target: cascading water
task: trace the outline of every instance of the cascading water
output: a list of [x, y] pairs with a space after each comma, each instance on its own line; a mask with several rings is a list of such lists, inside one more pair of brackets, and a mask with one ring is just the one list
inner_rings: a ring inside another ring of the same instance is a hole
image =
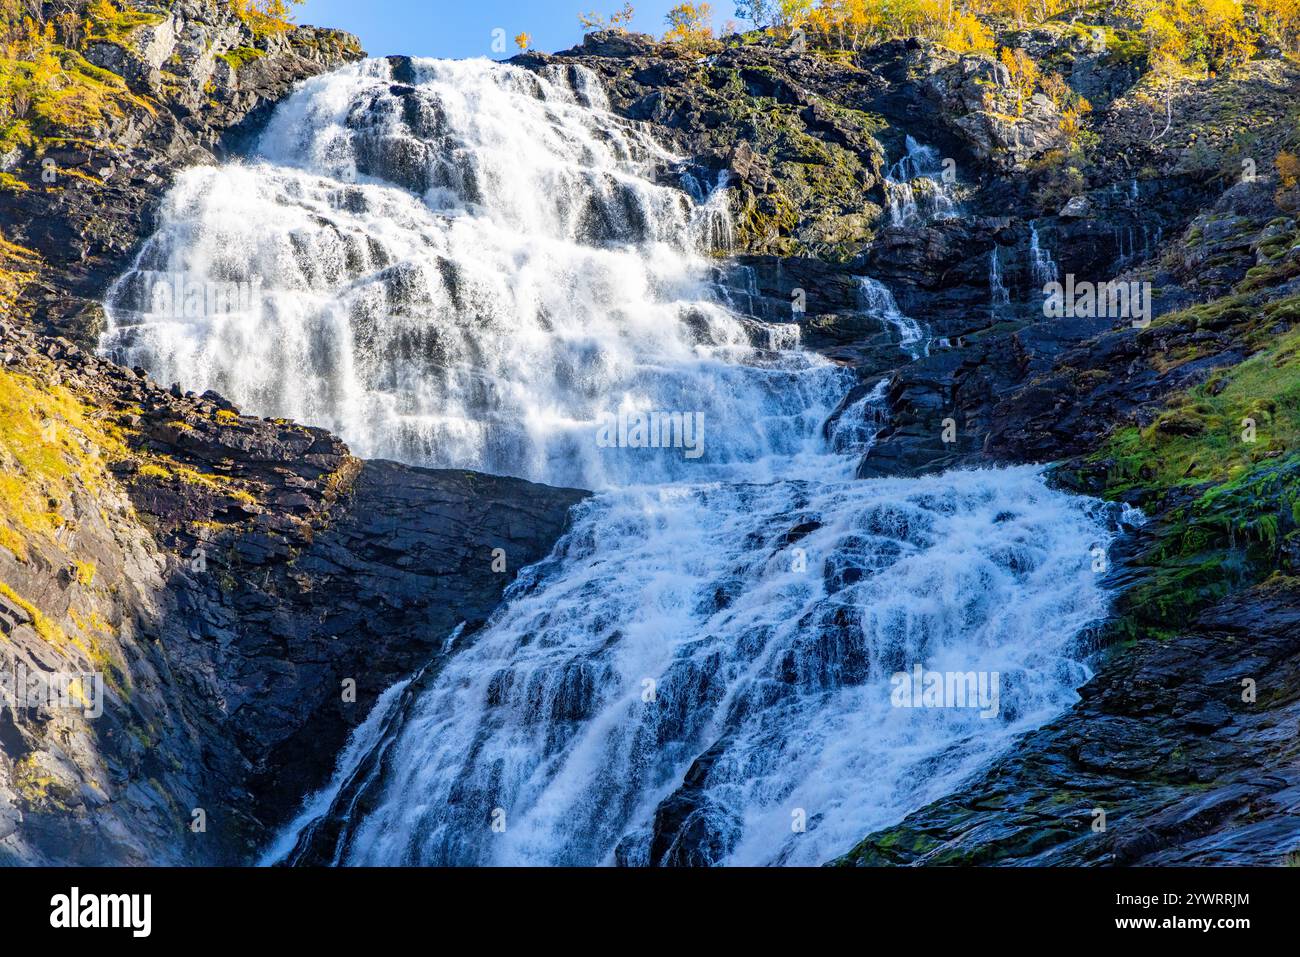
[[873, 387], [856, 395], [852, 393], [846, 397], [842, 406], [823, 427], [823, 434], [826, 440], [825, 446], [831, 453], [866, 455], [874, 446], [878, 436], [888, 421], [888, 410], [886, 401], [889, 379], [884, 377]]
[[[891, 226], [902, 226], [934, 219], [950, 218], [958, 213], [958, 204], [953, 195], [953, 183], [937, 150], [921, 144], [908, 134], [905, 139], [905, 153], [889, 170], [885, 183]], [[917, 181], [921, 181], [923, 195], [917, 196]]]
[[[1158, 225], [1152, 228], [1144, 222], [1134, 226], [1121, 227], [1117, 226], [1112, 228], [1112, 240], [1116, 250], [1116, 257], [1112, 265], [1115, 270], [1120, 270], [1150, 257], [1155, 249], [1159, 249], [1163, 236], [1163, 229]], [[1137, 239], [1140, 232], [1141, 240]]]
[[900, 348], [915, 358], [928, 353], [929, 344], [919, 323], [902, 312], [890, 290], [877, 280], [862, 276], [859, 280], [864, 311], [881, 321], [882, 325], [898, 333]]
[[[725, 235], [713, 196], [656, 184], [677, 162], [636, 127], [607, 112], [598, 83], [580, 68], [540, 76], [485, 62], [416, 61], [414, 77], [397, 84], [386, 61], [369, 61], [308, 82], [276, 113], [253, 162], [186, 173], [171, 192], [158, 231], [110, 296], [106, 350], [194, 388], [215, 388], [258, 413], [292, 415], [335, 428], [360, 452], [597, 487], [549, 558], [523, 572], [480, 632], [459, 637], [435, 668], [387, 694], [345, 751], [332, 787], [313, 798], [267, 858], [355, 863], [820, 863], [962, 782], [1025, 731], [1067, 707], [1086, 671], [1077, 634], [1106, 609], [1092, 555], [1116, 534], [1116, 517], [1100, 503], [1054, 491], [1030, 467], [861, 483], [851, 476], [884, 417], [885, 381], [868, 388], [846, 370], [798, 348], [797, 325], [760, 323], [729, 308], [698, 245]], [[998, 694], [974, 707], [898, 707], [897, 676], [917, 669], [997, 680]], [[259, 283], [237, 310], [155, 308], [158, 287], [179, 275], [186, 284]], [[628, 424], [656, 411], [700, 423], [699, 446], [644, 447]], [[880, 296], [881, 315], [902, 315]]]
[[[479, 61], [425, 61], [415, 86], [394, 86], [386, 61], [372, 61], [307, 82], [274, 116], [252, 164], [190, 170], [170, 191], [158, 230], [108, 297], [109, 330], [102, 347], [124, 363], [147, 366], [158, 379], [219, 391], [253, 413], [291, 417], [339, 432], [358, 454], [434, 466], [464, 466], [587, 487], [673, 476], [680, 462], [603, 454], [589, 439], [605, 417], [659, 410], [697, 410], [710, 430], [702, 462], [709, 465], [793, 452], [788, 416], [814, 416], [820, 394], [833, 405], [840, 372], [788, 349], [797, 339], [794, 326], [759, 326], [732, 313], [706, 288], [694, 247], [719, 235], [719, 207], [650, 181], [654, 170], [673, 161], [647, 135], [603, 110], [599, 86], [581, 69], [548, 78]], [[185, 287], [204, 290], [237, 280], [257, 289], [250, 309], [222, 310], [157, 307], [179, 275]], [[723, 422], [748, 424], [723, 434], [712, 426]]]
[[[512, 596], [471, 647], [453, 658], [417, 700], [387, 748], [385, 777], [371, 781], [365, 818], [348, 821], [328, 856], [343, 863], [564, 864], [706, 862], [820, 864], [864, 835], [947, 791], [1022, 733], [1068, 706], [1085, 674], [1072, 636], [1105, 608], [1088, 552], [1109, 540], [1096, 505], [1049, 491], [1033, 469], [956, 473], [931, 479], [853, 482], [830, 456], [798, 477], [773, 483], [646, 487], [605, 494], [580, 508], [572, 531]], [[991, 718], [969, 709], [910, 710], [891, 706], [891, 676], [920, 664], [935, 670], [1000, 675], [1000, 710]], [[490, 828], [496, 814], [506, 822], [504, 833]], [[808, 830], [792, 830], [802, 811]], [[671, 812], [684, 803], [688, 820]]]
[[988, 280], [990, 291], [990, 308], [991, 314], [995, 320], [1001, 311], [1010, 305], [1010, 297], [1009, 292], [1003, 281], [1001, 263], [998, 250], [996, 246], [989, 253]]
[[1029, 256], [1032, 282], [1039, 295], [1043, 295], [1043, 286], [1059, 280], [1059, 270], [1048, 249], [1042, 244], [1036, 227], [1031, 224], [1030, 229]]
[[890, 226], [903, 226], [918, 219], [919, 213], [914, 191], [910, 180], [895, 180], [891, 178], [886, 184], [888, 199], [888, 210], [890, 217]]

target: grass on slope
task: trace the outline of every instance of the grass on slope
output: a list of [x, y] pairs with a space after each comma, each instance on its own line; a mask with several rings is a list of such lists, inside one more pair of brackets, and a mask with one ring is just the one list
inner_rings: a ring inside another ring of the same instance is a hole
[[1155, 546], [1138, 561], [1148, 573], [1121, 598], [1121, 608], [1140, 630], [1164, 635], [1185, 625], [1202, 607], [1237, 588], [1258, 582], [1278, 570], [1283, 553], [1300, 552], [1300, 328], [1287, 333], [1237, 366], [1215, 372], [1204, 384], [1170, 398], [1166, 408], [1148, 428], [1128, 427], [1117, 431], [1093, 458], [1108, 465], [1107, 496], [1137, 497], [1146, 504], [1164, 503], [1172, 507], [1162, 517]]
[[27, 558], [31, 536], [53, 538], [67, 522], [61, 510], [78, 485], [94, 491], [108, 480], [107, 461], [126, 455], [126, 449], [112, 427], [92, 420], [89, 409], [63, 386], [52, 386], [23, 374], [0, 368], [0, 545], [22, 560]]
[[1238, 480], [1262, 463], [1300, 450], [1300, 330], [1293, 331], [1238, 366], [1215, 372], [1203, 385], [1171, 398], [1165, 411], [1147, 428], [1127, 427], [1114, 435], [1098, 457], [1114, 459], [1110, 490], [1117, 494], [1132, 488], [1166, 489]]

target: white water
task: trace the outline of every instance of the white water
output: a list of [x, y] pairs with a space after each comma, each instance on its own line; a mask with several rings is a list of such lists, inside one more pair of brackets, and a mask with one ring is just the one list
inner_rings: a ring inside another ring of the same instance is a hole
[[[1045, 489], [1034, 469], [858, 483], [833, 475], [759, 485], [641, 488], [606, 494], [581, 509], [574, 530], [468, 650], [453, 658], [391, 748], [394, 773], [379, 792], [378, 808], [352, 833], [343, 859], [349, 863], [608, 864], [621, 843], [624, 861], [647, 862], [654, 807], [675, 790], [693, 760], [712, 745], [719, 754], [706, 777], [695, 827], [709, 834], [714, 862], [817, 864], [845, 851], [864, 835], [949, 790], [1015, 737], [1067, 707], [1085, 674], [1072, 638], [1105, 607], [1087, 551], [1109, 540], [1095, 506]], [[991, 720], [961, 709], [907, 710], [890, 706], [890, 675], [920, 662], [935, 670], [999, 672], [1003, 713]], [[802, 809], [810, 823], [806, 833], [792, 833], [792, 815]], [[490, 829], [497, 808], [507, 815], [504, 834]], [[792, 527], [819, 525], [787, 545]]]
[[1040, 295], [1045, 295], [1042, 290], [1044, 286], [1059, 279], [1059, 270], [1048, 249], [1042, 244], [1036, 227], [1031, 224], [1029, 254], [1031, 277], [1034, 287]]
[[[549, 559], [524, 571], [487, 627], [456, 642], [436, 676], [387, 696], [342, 756], [332, 785], [311, 800], [268, 858], [285, 855], [298, 829], [327, 814], [345, 823], [327, 858], [346, 863], [820, 863], [960, 783], [1025, 731], [1067, 708], [1085, 674], [1077, 632], [1105, 611], [1091, 551], [1110, 542], [1116, 523], [1099, 503], [1049, 490], [1035, 469], [959, 473], [916, 480], [853, 481], [853, 470], [884, 416], [884, 381], [826, 425], [855, 382], [851, 373], [799, 349], [795, 325], [765, 325], [735, 312], [709, 284], [703, 242], [726, 242], [725, 204], [697, 185], [695, 197], [652, 181], [673, 160], [635, 127], [609, 114], [593, 77], [578, 69], [544, 78], [483, 62], [421, 62], [416, 88], [394, 93], [387, 63], [370, 61], [309, 82], [277, 112], [254, 163], [186, 173], [170, 194], [158, 232], [111, 296], [105, 349], [193, 389], [215, 388], [255, 412], [299, 417], [338, 429], [358, 452], [598, 487]], [[1001, 711], [891, 708], [890, 675], [913, 667], [1001, 675]], [[692, 461], [680, 449], [602, 448], [595, 438], [601, 412], [671, 410], [704, 414], [706, 454]], [[260, 299], [242, 314], [147, 316], [151, 285], [173, 272], [213, 281], [262, 279]], [[917, 344], [921, 328], [880, 297], [881, 316]], [[695, 808], [681, 827], [656, 810], [675, 795]], [[355, 774], [375, 748], [385, 760]], [[708, 754], [684, 792], [686, 771]]]
[[888, 410], [886, 400], [890, 380], [884, 377], [871, 389], [855, 400], [847, 403], [823, 430], [826, 450], [837, 455], [865, 455], [873, 448], [880, 433], [888, 421]]
[[[954, 185], [947, 176], [943, 161], [936, 149], [921, 144], [908, 134], [905, 139], [905, 154], [890, 169], [886, 177], [885, 186], [891, 225], [903, 226], [935, 219], [949, 218], [958, 214], [959, 206], [953, 194]], [[922, 194], [917, 198], [918, 185]]]
[[1153, 229], [1145, 223], [1140, 223], [1136, 232], [1133, 226], [1112, 228], [1112, 239], [1118, 253], [1112, 267], [1118, 270], [1145, 260], [1151, 256], [1154, 250], [1158, 249], [1162, 240], [1163, 230], [1158, 224]]
[[919, 323], [902, 312], [890, 290], [883, 283], [868, 277], [861, 277], [860, 281], [862, 305], [865, 311], [882, 322], [885, 327], [892, 329], [899, 335], [899, 347], [914, 358], [929, 354], [929, 343]]
[[[604, 111], [598, 85], [581, 69], [552, 81], [483, 61], [423, 61], [419, 88], [395, 97], [385, 61], [372, 61], [312, 80], [277, 111], [252, 164], [193, 169], [181, 176], [163, 206], [161, 226], [109, 297], [105, 350], [127, 365], [144, 365], [159, 379], [199, 391], [214, 389], [253, 413], [291, 417], [341, 433], [359, 455], [437, 466], [466, 466], [587, 488], [673, 477], [681, 458], [603, 455], [592, 440], [604, 415], [641, 411], [698, 411], [705, 417], [706, 451], [696, 468], [796, 453], [789, 416], [816, 418], [835, 406], [845, 373], [789, 348], [798, 342], [795, 326], [759, 326], [726, 309], [708, 287], [696, 244], [720, 236], [719, 207], [650, 181], [651, 171], [673, 159], [638, 129]], [[178, 273], [203, 286], [235, 279], [260, 279], [261, 296], [251, 311], [192, 316], [148, 315], [154, 286]]]
[[334, 772], [327, 786], [307, 799], [299, 812], [262, 854], [261, 863], [269, 866], [283, 860], [291, 853], [300, 831], [325, 815], [351, 778], [357, 766], [373, 749], [384, 745], [384, 726], [409, 683], [409, 679], [397, 682], [382, 693], [362, 724], [354, 729], [338, 758]]
[[997, 247], [994, 246], [989, 255], [988, 278], [990, 293], [991, 315], [996, 319], [1000, 310], [1002, 310], [1010, 304], [1009, 292], [1003, 281], [1001, 264]]

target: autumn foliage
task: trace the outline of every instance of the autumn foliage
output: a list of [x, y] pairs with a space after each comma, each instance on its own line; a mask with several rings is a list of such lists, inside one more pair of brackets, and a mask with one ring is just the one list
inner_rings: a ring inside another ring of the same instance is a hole
[[624, 33], [634, 18], [634, 9], [631, 3], [625, 3], [623, 7], [616, 11], [607, 15], [591, 12], [579, 14], [579, 23], [586, 32], [612, 29]]
[[665, 41], [677, 43], [687, 47], [703, 47], [712, 39], [712, 9], [710, 3], [683, 3], [675, 6], [670, 10], [666, 18], [669, 28], [664, 36]]
[[[821, 46], [854, 51], [888, 39], [919, 37], [930, 39], [958, 52], [993, 52], [995, 29], [1027, 27], [1057, 18], [1067, 21], [1092, 9], [1080, 0], [739, 0], [739, 12], [767, 30], [784, 37], [800, 30]], [[1153, 59], [1174, 64], [1193, 64], [1213, 72], [1229, 69], [1251, 58], [1265, 44], [1273, 44], [1287, 51], [1300, 51], [1300, 0], [1116, 0], [1106, 11], [1124, 19], [1140, 34]]]
[[[152, 6], [135, 7], [112, 0], [88, 0], [82, 4], [44, 5], [26, 0], [0, 0], [0, 152], [18, 146], [34, 146], [44, 137], [57, 135], [60, 130], [75, 130], [84, 133], [101, 129], [129, 103], [151, 110], [150, 104], [130, 91], [121, 76], [91, 64], [82, 53], [96, 42], [124, 43], [136, 29], [163, 21], [165, 14]], [[255, 37], [266, 37], [290, 31], [289, 7], [301, 0], [221, 0]]]

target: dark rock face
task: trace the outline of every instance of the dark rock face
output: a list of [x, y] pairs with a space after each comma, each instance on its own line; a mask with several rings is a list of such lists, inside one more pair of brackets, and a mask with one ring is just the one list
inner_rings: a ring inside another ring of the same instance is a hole
[[651, 35], [630, 33], [619, 30], [602, 30], [589, 33], [584, 36], [582, 44], [558, 55], [578, 56], [611, 57], [624, 58], [634, 56], [647, 56], [666, 52], [663, 46], [657, 43]]
[[[1217, 370], [1235, 367], [1257, 349], [1255, 325], [1268, 329], [1271, 336], [1282, 336], [1288, 327], [1285, 308], [1275, 320], [1269, 314], [1298, 292], [1294, 280], [1287, 278], [1294, 258], [1288, 251], [1276, 265], [1279, 284], [1244, 282], [1251, 269], [1267, 259], [1258, 252], [1276, 243], [1289, 247], [1287, 227], [1272, 199], [1276, 183], [1265, 179], [1231, 186], [1208, 209], [1190, 220], [1185, 233], [1157, 265], [1132, 274], [1158, 287], [1157, 312], [1205, 300], [1221, 300], [1203, 312], [1137, 329], [1132, 323], [1076, 320], [1062, 320], [1085, 335], [1069, 335], [1037, 365], [992, 410], [986, 450], [999, 460], [1042, 462], [1067, 459], [1096, 448], [1117, 423], [1150, 423], [1167, 397], [1205, 382]], [[1213, 271], [1203, 268], [1210, 261], [1220, 264]]]
[[[436, 658], [453, 629], [462, 624], [469, 635], [483, 622], [519, 569], [543, 559], [565, 528], [570, 507], [588, 493], [473, 473], [418, 469], [383, 461], [366, 463], [327, 526], [289, 563], [256, 540], [239, 542], [239, 587], [222, 596], [219, 584], [184, 581], [184, 591], [202, 585], [196, 601], [214, 619], [207, 639], [231, 644], [232, 658], [219, 669], [244, 688], [242, 705], [231, 708], [237, 739], [253, 770], [249, 786], [261, 819], [279, 823], [304, 795], [322, 784], [350, 729], [363, 719], [382, 690]], [[355, 703], [342, 699], [341, 681], [355, 680]]]
[[1043, 94], [1035, 94], [1018, 105], [1010, 92], [1006, 67], [985, 56], [965, 56], [954, 65], [930, 75], [925, 86], [926, 92], [936, 101], [949, 128], [966, 142], [978, 160], [1003, 172], [1024, 171], [1032, 161], [1055, 149], [1061, 149], [1067, 141], [1060, 129], [1061, 114], [1057, 106]]
[[[469, 632], [489, 613], [519, 569], [544, 557], [566, 525], [569, 508], [587, 493], [466, 472], [434, 471], [353, 459], [340, 441], [321, 430], [241, 416], [217, 395], [183, 395], [68, 344], [4, 329], [8, 368], [68, 390], [103, 420], [120, 422], [125, 452], [95, 481], [76, 482], [66, 514], [75, 536], [33, 543], [26, 562], [0, 556], [0, 578], [11, 591], [0, 595], [0, 666], [11, 675], [17, 670], [106, 674], [102, 712], [38, 706], [0, 709], [0, 860], [13, 863], [246, 863], [304, 795], [324, 782], [350, 729], [362, 721], [384, 688], [437, 658], [448, 635], [462, 621]], [[203, 812], [202, 830], [192, 830], [196, 810]]]

